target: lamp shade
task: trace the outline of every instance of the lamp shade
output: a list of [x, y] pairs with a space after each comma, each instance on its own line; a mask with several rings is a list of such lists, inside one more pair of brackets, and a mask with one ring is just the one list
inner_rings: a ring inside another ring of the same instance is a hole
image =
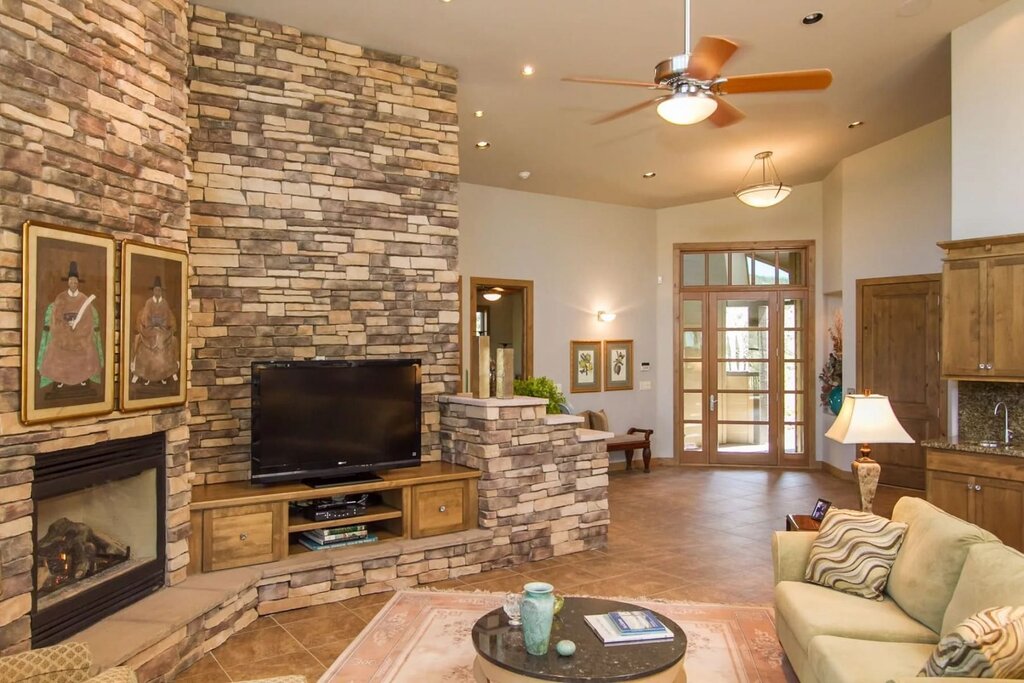
[[704, 120], [710, 116], [716, 111], [718, 104], [714, 98], [703, 93], [679, 92], [661, 101], [657, 107], [657, 113], [668, 122], [678, 125], [691, 125]]
[[846, 396], [838, 416], [824, 436], [842, 444], [875, 443], [913, 443], [914, 439], [909, 435], [896, 418], [887, 396], [875, 394], [863, 395], [853, 394]]

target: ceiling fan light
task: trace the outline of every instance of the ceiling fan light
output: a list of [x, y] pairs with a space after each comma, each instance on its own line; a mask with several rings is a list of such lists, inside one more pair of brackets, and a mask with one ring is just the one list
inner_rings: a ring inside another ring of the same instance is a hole
[[485, 300], [492, 302], [499, 301], [502, 297], [502, 292], [494, 290], [490, 290], [483, 293], [482, 296]]
[[746, 205], [756, 208], [765, 208], [773, 206], [781, 202], [788, 197], [792, 190], [790, 185], [768, 183], [750, 186], [737, 190], [734, 195]]
[[657, 106], [657, 113], [665, 120], [676, 125], [690, 125], [698, 123], [706, 119], [716, 111], [718, 104], [715, 99], [702, 92], [693, 93], [687, 92], [679, 92], [660, 102]]

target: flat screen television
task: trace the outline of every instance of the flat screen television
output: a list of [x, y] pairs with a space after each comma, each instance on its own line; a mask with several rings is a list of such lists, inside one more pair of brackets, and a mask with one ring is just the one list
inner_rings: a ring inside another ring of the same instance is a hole
[[421, 448], [421, 376], [419, 359], [385, 360], [254, 361], [252, 365], [252, 417], [251, 478], [254, 483], [270, 483], [303, 480], [313, 484], [360, 477], [378, 470], [419, 465]]

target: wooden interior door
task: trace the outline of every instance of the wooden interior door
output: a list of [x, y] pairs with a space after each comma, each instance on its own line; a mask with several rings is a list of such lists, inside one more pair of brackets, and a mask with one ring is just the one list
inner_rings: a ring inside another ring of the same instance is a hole
[[1024, 288], [1024, 256], [1008, 256], [989, 259], [987, 265], [987, 290], [988, 336], [986, 369], [991, 376], [1016, 377], [1024, 376], [1024, 308], [1019, 304]]
[[925, 452], [919, 441], [941, 437], [945, 430], [945, 384], [941, 377], [940, 347], [941, 339], [941, 283], [939, 274], [906, 277], [858, 280], [858, 328], [857, 360], [858, 388], [888, 396], [896, 417], [917, 443], [905, 444], [872, 444], [872, 455], [882, 466], [880, 481], [884, 484], [924, 490], [925, 486]]

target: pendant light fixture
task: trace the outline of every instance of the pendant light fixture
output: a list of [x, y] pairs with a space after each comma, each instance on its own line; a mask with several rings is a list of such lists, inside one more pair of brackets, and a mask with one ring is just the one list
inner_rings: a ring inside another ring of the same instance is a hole
[[[791, 186], [783, 184], [771, 158], [773, 154], [770, 150], [755, 154], [754, 160], [743, 178], [739, 187], [734, 194], [743, 203], [756, 208], [764, 208], [776, 205], [788, 197], [792, 190]], [[761, 161], [761, 180], [752, 184], [747, 184], [747, 180], [758, 161]]]

